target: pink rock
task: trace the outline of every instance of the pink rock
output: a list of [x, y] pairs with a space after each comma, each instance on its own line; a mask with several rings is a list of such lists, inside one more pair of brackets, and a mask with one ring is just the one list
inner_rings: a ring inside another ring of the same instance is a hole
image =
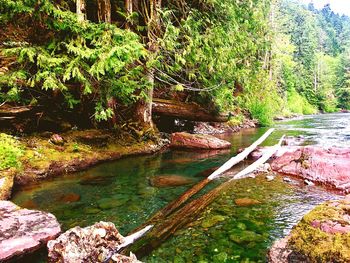
[[213, 136], [209, 135], [190, 134], [185, 132], [182, 132], [178, 133], [173, 133], [171, 136], [171, 147], [177, 148], [198, 149], [226, 149], [231, 147], [231, 143], [217, 138]]
[[276, 172], [291, 175], [298, 176], [304, 179], [330, 186], [336, 189], [346, 192], [350, 192], [350, 149], [332, 147], [328, 149], [315, 146], [306, 146], [304, 147], [285, 147], [281, 153], [271, 164], [272, 169]]
[[44, 212], [34, 210], [22, 209], [9, 201], [0, 201], [0, 262], [34, 251], [44, 245], [50, 240], [55, 238], [61, 231], [60, 226], [55, 217], [51, 214]]
[[273, 263], [287, 263], [289, 262], [288, 258], [289, 256], [293, 251], [287, 247], [289, 238], [291, 238], [288, 236], [284, 238], [276, 241], [271, 247], [268, 252], [268, 262]]

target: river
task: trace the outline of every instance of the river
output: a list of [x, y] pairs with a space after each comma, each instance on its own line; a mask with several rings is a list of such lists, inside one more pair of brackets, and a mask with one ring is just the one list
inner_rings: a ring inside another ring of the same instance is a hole
[[[23, 187], [15, 191], [12, 201], [23, 207], [38, 209], [53, 213], [62, 225], [63, 231], [75, 226], [86, 226], [102, 220], [114, 222], [123, 235], [147, 220], [147, 218], [188, 189], [191, 185], [174, 187], [157, 187], [152, 183], [157, 176], [179, 175], [188, 178], [193, 184], [202, 179], [200, 173], [208, 169], [221, 165], [240, 148], [248, 146], [265, 132], [267, 128], [241, 130], [239, 133], [222, 136], [233, 144], [231, 150], [217, 153], [205, 152], [168, 151], [150, 156], [131, 157], [100, 165], [80, 173], [70, 174]], [[227, 191], [206, 209], [197, 220], [178, 232], [159, 247], [140, 260], [147, 262], [265, 262], [267, 249], [273, 241], [286, 235], [302, 216], [318, 204], [338, 197], [336, 193], [328, 192], [316, 186], [305, 186], [302, 181], [293, 180], [289, 183], [284, 182], [282, 175], [270, 182], [262, 177], [239, 180]], [[263, 145], [274, 145], [283, 134], [293, 136], [303, 136], [306, 144], [316, 144], [326, 146], [350, 147], [350, 114], [329, 114], [311, 116], [279, 122], [275, 125], [276, 131]], [[240, 207], [233, 201], [238, 198], [250, 198], [260, 202], [256, 206]], [[30, 258], [26, 258], [24, 262], [41, 262], [45, 256], [42, 251]], [[235, 169], [240, 169], [249, 164], [245, 162]]]

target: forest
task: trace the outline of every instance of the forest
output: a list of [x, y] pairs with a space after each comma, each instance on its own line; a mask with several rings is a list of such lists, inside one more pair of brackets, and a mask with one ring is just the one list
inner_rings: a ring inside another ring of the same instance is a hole
[[151, 125], [152, 98], [171, 99], [182, 102], [195, 102], [213, 113], [229, 112], [233, 123], [239, 122], [245, 117], [258, 119], [262, 125], [270, 124], [276, 115], [304, 114], [339, 111], [350, 107], [349, 78], [349, 17], [333, 13], [329, 5], [318, 11], [312, 5], [304, 6], [295, 1], [250, 1], [230, 2], [222, 0], [208, 1], [118, 1], [61, 1], [1, 0], [1, 70], [0, 81], [2, 105], [41, 107], [42, 113], [76, 122], [83, 126], [95, 125], [112, 127], [133, 120], [143, 125]]
[[139, 262], [136, 258], [146, 262], [348, 262], [350, 255], [350, 195], [350, 136], [350, 16], [334, 12], [332, 2], [321, 8], [293, 0], [0, 0], [0, 262]]

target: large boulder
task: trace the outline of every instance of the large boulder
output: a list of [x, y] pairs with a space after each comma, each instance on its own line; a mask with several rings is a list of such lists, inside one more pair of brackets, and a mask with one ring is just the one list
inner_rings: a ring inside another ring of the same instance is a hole
[[[47, 245], [49, 253], [48, 252], [49, 262], [81, 263], [84, 262], [93, 263], [104, 262], [107, 257], [111, 255], [114, 249], [120, 244], [125, 242], [124, 238], [118, 231], [113, 223], [107, 222], [99, 222], [85, 228], [75, 227], [67, 231], [61, 235], [55, 240], [49, 241]], [[112, 262], [125, 263], [135, 263], [139, 262], [133, 254], [130, 254], [130, 257], [118, 254], [116, 254], [111, 258]]]
[[50, 240], [55, 238], [61, 231], [60, 226], [55, 217], [51, 214], [44, 212], [34, 210], [22, 209], [9, 201], [0, 201], [0, 262], [14, 258], [36, 250], [46, 244]]
[[268, 253], [269, 261], [273, 263], [306, 262], [349, 262], [350, 256], [350, 218], [349, 214], [350, 208], [350, 196], [342, 200], [330, 201], [320, 205], [304, 216], [302, 220], [294, 227], [288, 236], [275, 242]]
[[196, 149], [226, 149], [231, 147], [231, 143], [227, 141], [219, 139], [213, 136], [209, 135], [191, 134], [183, 132], [179, 132], [177, 133], [173, 133], [171, 136], [171, 147], [177, 148]]
[[346, 192], [350, 192], [350, 148], [338, 148], [334, 147], [330, 148], [326, 148], [315, 146], [306, 146], [304, 147], [282, 147], [281, 151], [279, 151], [277, 158], [272, 161], [271, 166], [272, 170], [279, 173], [301, 177], [308, 180], [334, 188]]

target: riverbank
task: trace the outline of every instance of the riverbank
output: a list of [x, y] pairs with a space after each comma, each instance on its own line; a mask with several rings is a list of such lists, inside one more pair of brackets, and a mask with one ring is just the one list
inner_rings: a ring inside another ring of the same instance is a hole
[[154, 153], [167, 146], [168, 141], [155, 136], [147, 138], [143, 137], [137, 139], [133, 136], [127, 133], [119, 134], [109, 131], [95, 130], [87, 130], [83, 131], [72, 131], [60, 134], [44, 133], [17, 138], [21, 151], [21, 155], [18, 167], [5, 170], [1, 172], [0, 179], [0, 199], [5, 200], [10, 198], [12, 188], [17, 185], [23, 185], [63, 174], [81, 171], [103, 162], [116, 160], [128, 156]]

